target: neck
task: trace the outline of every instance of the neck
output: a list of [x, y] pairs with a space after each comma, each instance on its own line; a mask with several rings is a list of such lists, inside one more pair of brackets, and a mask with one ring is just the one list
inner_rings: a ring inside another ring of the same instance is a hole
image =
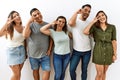
[[18, 27], [22, 25], [20, 23], [16, 23], [15, 27]]
[[44, 22], [42, 21], [34, 21], [40, 24], [42, 24]]
[[62, 29], [56, 29], [56, 31], [62, 31]]
[[102, 27], [106, 27], [106, 24], [105, 23], [101, 23], [100, 26]]
[[102, 24], [100, 24], [102, 30], [105, 31], [107, 28], [106, 24], [104, 23]]
[[56, 31], [62, 31], [62, 28], [57, 27]]

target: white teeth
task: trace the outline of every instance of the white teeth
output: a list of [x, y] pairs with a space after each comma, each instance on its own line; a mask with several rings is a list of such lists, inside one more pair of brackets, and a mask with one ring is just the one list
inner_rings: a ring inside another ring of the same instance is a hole
[[100, 19], [102, 21], [105, 19]]

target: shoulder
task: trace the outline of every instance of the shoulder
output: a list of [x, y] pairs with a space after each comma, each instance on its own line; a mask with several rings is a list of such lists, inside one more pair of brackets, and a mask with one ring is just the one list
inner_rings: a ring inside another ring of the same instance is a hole
[[114, 29], [115, 27], [116, 26], [112, 24], [108, 24], [108, 28], [109, 27]]
[[108, 26], [113, 27], [114, 27], [116, 26], [112, 24], [108, 24]]
[[31, 22], [33, 23], [30, 23], [30, 27], [32, 27], [37, 24], [35, 22]]
[[44, 24], [48, 24], [48, 22], [44, 21], [43, 22]]

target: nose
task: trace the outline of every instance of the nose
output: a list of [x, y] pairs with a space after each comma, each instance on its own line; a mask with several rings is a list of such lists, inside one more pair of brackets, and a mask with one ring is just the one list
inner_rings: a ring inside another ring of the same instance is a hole
[[36, 15], [37, 19], [39, 16], [40, 15]]
[[91, 12], [87, 11], [84, 13], [88, 14]]
[[60, 25], [63, 25], [65, 23], [61, 22], [60, 21]]
[[19, 18], [19, 16], [16, 16], [16, 18]]
[[19, 16], [16, 16], [15, 19], [19, 19]]

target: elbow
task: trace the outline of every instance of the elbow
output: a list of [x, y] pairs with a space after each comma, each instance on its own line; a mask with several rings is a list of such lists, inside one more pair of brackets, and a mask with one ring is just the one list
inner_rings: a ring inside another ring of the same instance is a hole
[[29, 36], [23, 35], [23, 36], [26, 40], [28, 37]]
[[74, 23], [70, 21], [69, 21], [68, 25], [72, 27], [75, 26], [75, 23]]
[[42, 28], [40, 28], [40, 32], [42, 32]]
[[23, 36], [25, 39], [29, 37], [29, 35], [24, 33], [23, 32]]
[[29, 37], [24, 35], [22, 36], [26, 39]]
[[40, 32], [47, 35], [47, 31], [42, 28], [40, 28]]
[[41, 29], [43, 28], [40, 28], [40, 32], [43, 33], [45, 32]]
[[23, 30], [23, 33], [22, 34], [24, 38], [26, 38], [30, 37], [31, 31]]
[[30, 37], [31, 36], [27, 34], [22, 36], [25, 38], [26, 39]]
[[83, 31], [83, 34], [88, 35], [89, 35], [89, 32]]

